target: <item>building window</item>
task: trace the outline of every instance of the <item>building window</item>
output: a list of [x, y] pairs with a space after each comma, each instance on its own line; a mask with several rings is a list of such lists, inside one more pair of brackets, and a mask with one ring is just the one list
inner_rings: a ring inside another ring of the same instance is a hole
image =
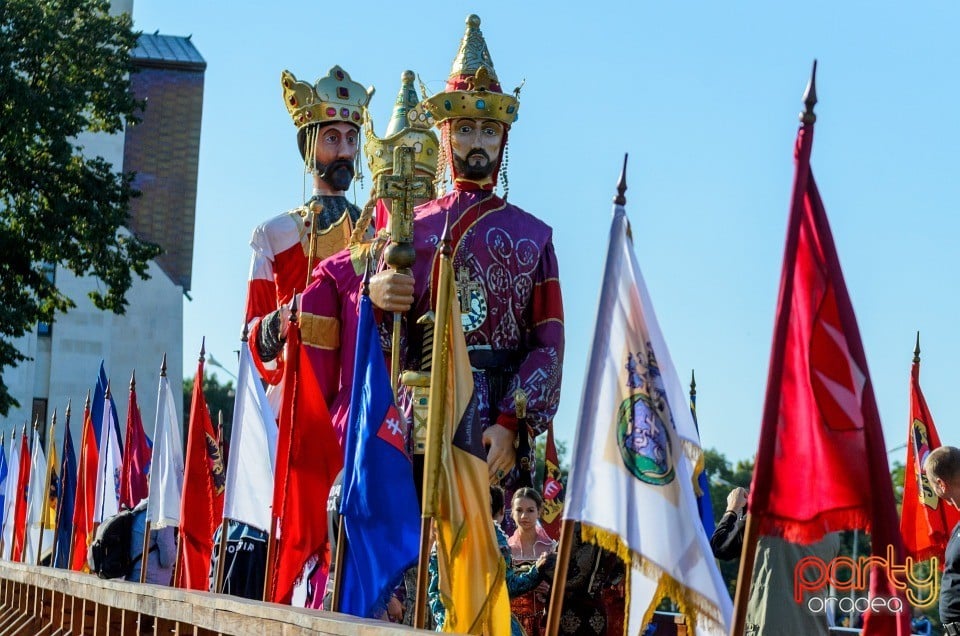
[[[37, 331], [38, 336], [43, 337], [52, 337], [52, 323], [42, 322], [38, 322]], [[43, 265], [43, 272], [48, 281], [52, 284], [55, 282], [55, 265], [47, 263]]]
[[33, 398], [31, 423], [36, 422], [40, 423], [39, 429], [40, 429], [41, 438], [45, 437], [45, 427], [44, 425], [47, 419], [47, 410], [48, 402], [46, 398]]

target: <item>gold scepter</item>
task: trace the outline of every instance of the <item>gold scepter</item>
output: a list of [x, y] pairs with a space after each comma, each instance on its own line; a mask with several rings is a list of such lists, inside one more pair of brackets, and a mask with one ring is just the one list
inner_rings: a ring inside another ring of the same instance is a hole
[[[430, 184], [426, 178], [416, 176], [414, 170], [414, 148], [405, 146], [400, 146], [394, 149], [392, 175], [381, 175], [377, 181], [377, 190], [383, 198], [392, 200], [389, 225], [391, 242], [385, 249], [386, 264], [397, 272], [409, 275], [415, 260], [414, 235], [414, 201], [418, 198], [428, 198], [430, 194]], [[396, 398], [400, 371], [400, 343], [402, 323], [402, 312], [394, 312], [391, 351], [391, 386]]]

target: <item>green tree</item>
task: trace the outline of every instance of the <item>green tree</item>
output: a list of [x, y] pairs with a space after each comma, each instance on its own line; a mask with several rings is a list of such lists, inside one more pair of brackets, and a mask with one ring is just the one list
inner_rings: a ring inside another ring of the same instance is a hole
[[[108, 0], [2, 0], [0, 8], [0, 232], [0, 371], [27, 359], [12, 343], [40, 322], [52, 322], [56, 313], [75, 308], [75, 301], [62, 293], [50, 273], [50, 265], [97, 278], [101, 286], [89, 295], [97, 308], [123, 314], [133, 272], [146, 279], [148, 261], [159, 254], [159, 247], [118, 231], [128, 218], [132, 175], [115, 172], [112, 165], [101, 157], [84, 157], [77, 137], [86, 132], [119, 133], [142, 106], [131, 94], [128, 77], [133, 70], [130, 53], [136, 42], [129, 15], [110, 16]], [[0, 378], [0, 416], [18, 404]]]

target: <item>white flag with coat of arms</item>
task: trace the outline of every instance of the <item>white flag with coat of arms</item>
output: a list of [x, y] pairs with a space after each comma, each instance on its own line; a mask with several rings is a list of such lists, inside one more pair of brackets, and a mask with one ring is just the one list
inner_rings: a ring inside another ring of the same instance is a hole
[[727, 634], [733, 608], [699, 517], [694, 487], [698, 466], [702, 467], [702, 451], [683, 388], [668, 351], [633, 250], [629, 224], [622, 204], [616, 204], [592, 350], [580, 411], [564, 518], [582, 521], [584, 538], [618, 554], [628, 564], [626, 634], [641, 634], [664, 595], [678, 604], [693, 634]]

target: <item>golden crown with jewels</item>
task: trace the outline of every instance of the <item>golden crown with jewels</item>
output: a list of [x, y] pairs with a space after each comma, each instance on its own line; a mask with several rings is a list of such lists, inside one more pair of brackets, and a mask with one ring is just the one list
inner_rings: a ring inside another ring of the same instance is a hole
[[347, 72], [337, 65], [332, 67], [326, 76], [320, 78], [314, 85], [298, 80], [291, 72], [284, 70], [281, 75], [284, 103], [297, 128], [301, 129], [312, 124], [343, 122], [361, 126], [366, 117], [366, 110], [375, 90], [372, 86], [366, 89], [360, 84], [352, 80]]

